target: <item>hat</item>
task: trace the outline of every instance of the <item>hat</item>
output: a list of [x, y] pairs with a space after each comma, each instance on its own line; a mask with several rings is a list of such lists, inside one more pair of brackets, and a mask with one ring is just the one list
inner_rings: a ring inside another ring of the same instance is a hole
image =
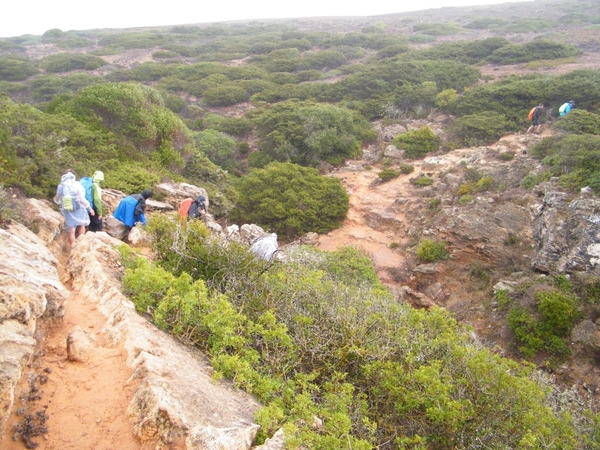
[[575, 102], [571, 100], [571, 101], [568, 102], [573, 105], [575, 104]]
[[153, 193], [151, 189], [144, 189], [141, 194], [144, 199], [147, 199], [151, 197]]
[[96, 171], [93, 175], [92, 177], [93, 181], [99, 182], [103, 182], [104, 180], [104, 175], [102, 171]]

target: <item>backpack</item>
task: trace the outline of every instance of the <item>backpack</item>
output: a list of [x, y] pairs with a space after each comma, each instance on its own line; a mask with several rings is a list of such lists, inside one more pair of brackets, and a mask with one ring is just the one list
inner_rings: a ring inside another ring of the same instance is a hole
[[537, 107], [538, 106], [534, 107], [530, 110], [530, 111], [528, 115], [528, 118], [531, 122], [533, 119], [533, 118], [535, 111]]
[[201, 210], [206, 212], [206, 208], [204, 202], [206, 200], [204, 196], [200, 195], [192, 202], [188, 211], [188, 217], [192, 218], [193, 219], [197, 218], [201, 216]]
[[73, 211], [81, 208], [78, 198], [77, 189], [73, 184], [76, 180], [72, 180], [61, 184], [63, 185], [60, 201], [61, 208], [66, 211]]
[[179, 209], [179, 214], [182, 219], [186, 219], [188, 215], [188, 212], [193, 201], [193, 199], [191, 198], [185, 198], [181, 203]]
[[91, 208], [93, 209], [94, 205], [92, 193], [92, 187], [93, 181], [91, 177], [84, 177], [79, 180], [79, 181], [83, 186], [85, 190], [85, 197], [86, 199], [89, 203]]
[[559, 113], [563, 113], [565, 111], [566, 107], [568, 104], [569, 103], [564, 103], [559, 109]]

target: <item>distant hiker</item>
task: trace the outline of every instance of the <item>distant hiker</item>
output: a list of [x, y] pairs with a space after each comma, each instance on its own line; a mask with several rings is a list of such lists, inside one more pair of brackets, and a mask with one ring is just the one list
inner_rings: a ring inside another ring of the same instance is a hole
[[563, 104], [559, 109], [559, 116], [564, 116], [569, 113], [573, 106], [575, 105], [574, 101], [570, 101], [568, 102]]
[[85, 190], [81, 183], [77, 181], [74, 173], [69, 169], [61, 178], [61, 182], [57, 188], [54, 200], [59, 206], [62, 214], [64, 218], [70, 244], [73, 244], [76, 238], [80, 235], [85, 234], [85, 228], [90, 222], [89, 215], [93, 215], [94, 211], [85, 197]]
[[202, 195], [198, 195], [193, 201], [190, 205], [188, 212], [188, 218], [193, 219], [197, 218], [202, 217], [207, 213], [206, 204], [206, 198]]
[[182, 220], [193, 219], [200, 217], [204, 217], [207, 213], [206, 202], [206, 198], [202, 195], [198, 195], [195, 199], [189, 198], [184, 199], [180, 204], [179, 209], [179, 214]]
[[103, 227], [102, 217], [103, 213], [102, 192], [100, 184], [104, 181], [104, 174], [100, 171], [96, 171], [92, 177], [84, 177], [79, 180], [85, 190], [87, 199], [93, 209], [95, 214], [90, 214], [90, 223], [88, 227], [88, 231], [97, 232], [102, 231]]
[[544, 107], [544, 105], [540, 103], [539, 105], [533, 108], [530, 112], [528, 117], [532, 122], [531, 126], [528, 128], [527, 133], [529, 133], [535, 129], [536, 133], [540, 134], [539, 133], [541, 129], [540, 118], [541, 112]]
[[140, 194], [136, 194], [130, 195], [121, 200], [114, 213], [113, 212], [113, 217], [124, 223], [129, 230], [135, 226], [139, 222], [146, 226], [145, 210], [146, 204], [146, 200], [152, 196], [152, 190], [146, 189]]

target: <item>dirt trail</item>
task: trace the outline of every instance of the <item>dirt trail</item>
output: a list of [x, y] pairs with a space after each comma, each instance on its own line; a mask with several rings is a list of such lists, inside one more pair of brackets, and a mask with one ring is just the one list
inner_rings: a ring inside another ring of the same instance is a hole
[[[64, 318], [41, 322], [36, 336], [39, 346], [30, 368], [26, 370], [15, 395], [15, 405], [4, 432], [0, 446], [4, 450], [20, 450], [25, 448], [75, 450], [91, 449], [96, 450], [135, 450], [154, 447], [143, 447], [132, 434], [133, 424], [126, 411], [133, 392], [137, 386], [135, 380], [129, 381], [132, 371], [126, 364], [126, 350], [108, 346], [103, 337], [102, 328], [106, 320], [94, 302], [81, 295], [75, 290], [71, 290]], [[87, 363], [69, 361], [67, 357], [67, 335], [75, 326], [79, 326], [93, 335], [96, 340], [93, 355]], [[25, 439], [15, 431], [15, 427], [29, 427], [24, 430]], [[59, 265], [62, 272], [64, 261]], [[42, 433], [44, 427], [48, 433]]]

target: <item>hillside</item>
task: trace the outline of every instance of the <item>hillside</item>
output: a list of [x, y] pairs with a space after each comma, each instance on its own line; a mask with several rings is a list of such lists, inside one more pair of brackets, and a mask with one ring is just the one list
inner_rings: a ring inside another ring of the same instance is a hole
[[[594, 2], [544, 0], [469, 8], [450, 8], [372, 17], [291, 19], [116, 30], [47, 31], [44, 35], [0, 39], [0, 159], [0, 223], [6, 226], [19, 219], [14, 198], [50, 198], [62, 171], [70, 166], [80, 173], [105, 172], [107, 193], [133, 193], [149, 186], [156, 190], [155, 225], [148, 233], [155, 242], [142, 250], [178, 278], [185, 273], [226, 298], [260, 330], [269, 306], [300, 350], [283, 356], [283, 340], [270, 348], [265, 337], [247, 336], [251, 350], [240, 350], [233, 344], [217, 351], [202, 335], [193, 346], [214, 358], [216, 370], [269, 406], [260, 418], [259, 443], [286, 423], [295, 424], [296, 438], [331, 446], [343, 432], [308, 424], [307, 418], [340, 414], [354, 445], [412, 448], [477, 448], [477, 438], [516, 449], [528, 438], [508, 429], [478, 395], [495, 382], [469, 390], [477, 371], [458, 355], [489, 351], [501, 368], [504, 361], [531, 362], [536, 382], [551, 388], [543, 403], [554, 413], [536, 424], [536, 439], [572, 411], [575, 425], [560, 423], [562, 448], [598, 448], [597, 433], [586, 414], [597, 414], [599, 288], [600, 142], [600, 6]], [[285, 264], [261, 267], [236, 247], [225, 256], [202, 240], [207, 249], [165, 247], [170, 241], [161, 217], [179, 200], [157, 187], [170, 179], [205, 188], [219, 229], [251, 222], [278, 233]], [[68, 377], [101, 377], [92, 370], [112, 359], [119, 385], [131, 376], [124, 349], [111, 351], [98, 330], [107, 318], [91, 316], [69, 304], [66, 321], [55, 329], [57, 337], [84, 315], [107, 357], [69, 373], [59, 341], [51, 340], [38, 348], [41, 363]], [[392, 317], [420, 317], [432, 330], [415, 329], [418, 343], [400, 343], [415, 360], [384, 351], [388, 342], [399, 338], [390, 323], [365, 324], [353, 316], [354, 306], [376, 322], [375, 304]], [[41, 448], [59, 448], [61, 440], [76, 448], [100, 437], [120, 421], [100, 411], [88, 437], [73, 438], [61, 423], [61, 407], [71, 404], [55, 399], [47, 411], [63, 435], [47, 434]], [[142, 301], [145, 317], [176, 336], [182, 311], [161, 324], [160, 307]], [[389, 388], [396, 383], [411, 392], [426, 391], [444, 404], [437, 423], [424, 397], [417, 399]], [[155, 423], [145, 445], [185, 445]], [[526, 134], [528, 110], [543, 101], [542, 134]], [[345, 201], [322, 181], [334, 179], [348, 193], [348, 209], [341, 218], [329, 210]], [[332, 407], [326, 388], [343, 400], [342, 377], [358, 394]], [[313, 230], [319, 232], [315, 247], [329, 257], [296, 247]], [[49, 245], [63, 271], [69, 265], [59, 237]], [[251, 368], [231, 374], [226, 358], [239, 358]], [[94, 300], [79, 296], [62, 275], [72, 297], [92, 312]], [[116, 405], [135, 388], [131, 385], [112, 399], [106, 391], [95, 393]], [[259, 370], [243, 358], [266, 347]], [[312, 415], [293, 406], [308, 390], [316, 401], [304, 406]], [[295, 386], [300, 397], [285, 397], [276, 379]], [[565, 117], [558, 116], [558, 106], [573, 99], [577, 107]], [[439, 340], [448, 333], [454, 341], [447, 353]], [[138, 448], [142, 426], [127, 448]], [[383, 298], [378, 283], [389, 289], [390, 305]], [[225, 309], [219, 312], [235, 322], [242, 319]], [[435, 348], [411, 348], [429, 340]], [[435, 387], [448, 385], [448, 399]], [[191, 261], [209, 258], [199, 269]], [[391, 335], [370, 334], [369, 326]], [[85, 420], [97, 417], [91, 405]], [[286, 401], [268, 403], [271, 395]], [[359, 253], [343, 253], [348, 246]], [[387, 396], [398, 403], [380, 401]]]

